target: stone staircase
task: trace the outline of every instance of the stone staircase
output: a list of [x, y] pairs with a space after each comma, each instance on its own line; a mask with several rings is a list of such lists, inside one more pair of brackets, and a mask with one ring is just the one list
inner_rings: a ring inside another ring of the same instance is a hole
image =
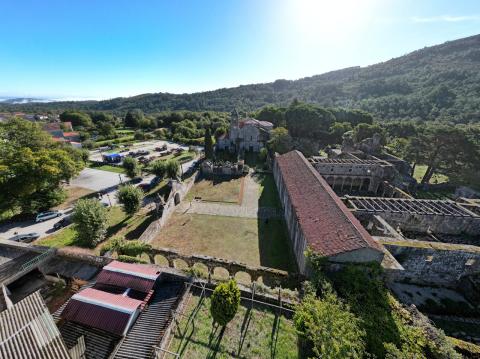
[[152, 300], [148, 306], [139, 316], [133, 326], [119, 345], [113, 359], [128, 359], [132, 358], [143, 359], [152, 358], [154, 354], [154, 346], [160, 342], [171, 320], [171, 310], [175, 308], [183, 289], [183, 282], [166, 282], [157, 284]]

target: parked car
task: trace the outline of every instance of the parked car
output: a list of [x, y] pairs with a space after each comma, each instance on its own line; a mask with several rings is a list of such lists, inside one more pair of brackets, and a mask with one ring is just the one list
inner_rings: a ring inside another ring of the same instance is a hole
[[156, 177], [153, 178], [150, 182], [150, 186], [153, 187], [159, 184], [162, 180], [161, 178], [156, 176]]
[[45, 212], [38, 213], [35, 220], [38, 224], [38, 222], [42, 222], [53, 218], [59, 217], [63, 214], [59, 211], [47, 211]]
[[71, 224], [72, 223], [72, 219], [71, 216], [66, 216], [59, 221], [54, 224], [53, 227], [54, 230], [58, 230]]
[[146, 150], [139, 150], [137, 153], [137, 155], [142, 156], [144, 156], [150, 154], [150, 151]]
[[151, 187], [150, 183], [141, 183], [137, 186], [140, 188], [145, 192], [149, 191]]
[[10, 240], [18, 242], [29, 243], [40, 237], [40, 234], [36, 233], [37, 232], [32, 232], [32, 233], [16, 235], [8, 239]]

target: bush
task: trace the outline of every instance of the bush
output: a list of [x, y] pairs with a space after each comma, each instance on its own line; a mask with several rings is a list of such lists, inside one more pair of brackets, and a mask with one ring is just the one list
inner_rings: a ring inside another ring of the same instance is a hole
[[116, 195], [119, 202], [123, 207], [125, 214], [132, 215], [139, 211], [141, 207], [143, 198], [143, 191], [139, 188], [132, 185], [125, 185], [121, 186]]
[[135, 240], [131, 240], [133, 241], [124, 241], [118, 246], [117, 251], [118, 255], [136, 256], [140, 255], [144, 253], [148, 253], [150, 252], [152, 248], [149, 244]]
[[211, 297], [211, 303], [210, 312], [215, 322], [225, 327], [234, 317], [237, 312], [240, 302], [240, 291], [235, 280], [231, 279], [230, 281], [217, 285]]
[[166, 168], [166, 173], [167, 177], [172, 179], [176, 178], [178, 174], [180, 169], [180, 165], [178, 161], [179, 160], [171, 159], [167, 161]]
[[105, 236], [107, 224], [107, 210], [102, 203], [95, 199], [79, 199], [75, 205], [72, 217], [75, 228], [77, 233], [77, 237], [80, 243], [92, 247], [94, 246], [103, 240]]
[[119, 255], [117, 259], [122, 262], [131, 263], [148, 264], [148, 262], [144, 260], [139, 258], [126, 255]]
[[151, 166], [151, 172], [161, 179], [163, 179], [165, 176], [167, 172], [167, 161], [163, 160], [157, 160], [153, 162]]
[[131, 157], [128, 157], [124, 158], [123, 163], [122, 165], [125, 170], [127, 176], [132, 179], [140, 175], [140, 168], [137, 160]]
[[142, 131], [138, 130], [136, 131], [135, 131], [134, 135], [134, 139], [137, 140], [145, 140], [145, 135]]
[[294, 318], [294, 322], [297, 330], [301, 336], [307, 340], [312, 346], [312, 351], [316, 358], [363, 358], [365, 350], [365, 331], [361, 328], [359, 319], [354, 314], [350, 312], [348, 306], [344, 305], [330, 289], [325, 293], [321, 299], [317, 299], [314, 294], [307, 294], [304, 298], [301, 304], [296, 307]]

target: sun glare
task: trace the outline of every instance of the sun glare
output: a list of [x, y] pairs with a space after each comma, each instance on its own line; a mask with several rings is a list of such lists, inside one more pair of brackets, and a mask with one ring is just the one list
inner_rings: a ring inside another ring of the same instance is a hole
[[344, 36], [357, 31], [363, 24], [367, 23], [370, 19], [375, 1], [371, 0], [362, 1], [358, 0], [333, 0], [329, 1], [319, 0], [293, 0], [288, 2], [286, 9], [286, 16], [291, 19], [292, 31], [306, 39], [318, 37], [320, 35], [327, 35], [336, 38]]

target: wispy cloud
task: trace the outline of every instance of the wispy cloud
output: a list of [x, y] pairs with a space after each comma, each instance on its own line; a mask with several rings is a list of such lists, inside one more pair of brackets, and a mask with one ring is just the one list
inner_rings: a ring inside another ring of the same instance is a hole
[[444, 22], [455, 22], [476, 21], [480, 21], [480, 15], [473, 15], [459, 16], [445, 15], [441, 15], [443, 16], [422, 17], [418, 17], [416, 16], [411, 18], [412, 21], [416, 23], [423, 23]]

